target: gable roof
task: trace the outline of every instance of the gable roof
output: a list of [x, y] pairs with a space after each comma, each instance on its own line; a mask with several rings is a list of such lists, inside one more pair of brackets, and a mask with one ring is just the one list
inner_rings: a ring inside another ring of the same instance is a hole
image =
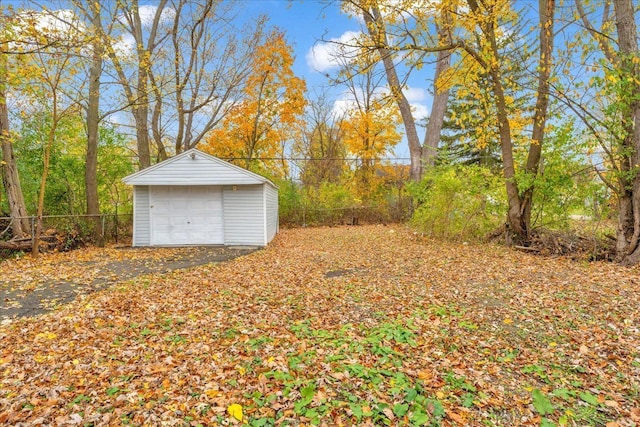
[[277, 188], [271, 181], [262, 176], [193, 148], [166, 160], [121, 179], [125, 184], [134, 185], [175, 185], [179, 186], [194, 185], [234, 185], [267, 184]]

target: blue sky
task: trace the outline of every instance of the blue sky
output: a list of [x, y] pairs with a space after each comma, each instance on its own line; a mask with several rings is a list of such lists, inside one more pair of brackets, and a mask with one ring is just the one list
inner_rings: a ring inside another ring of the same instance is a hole
[[321, 44], [323, 39], [338, 37], [345, 32], [350, 30], [357, 31], [359, 26], [358, 22], [341, 13], [337, 2], [328, 5], [320, 1], [308, 0], [245, 0], [247, 11], [256, 15], [262, 13], [270, 17], [269, 22], [286, 32], [288, 41], [295, 49], [296, 58], [294, 70], [297, 75], [306, 79], [310, 88], [328, 83], [326, 79], [321, 73], [314, 70], [307, 60], [307, 55], [314, 45]]
[[[325, 89], [329, 83], [324, 74], [334, 72], [337, 68], [332, 66], [331, 56], [334, 45], [326, 41], [333, 39], [348, 39], [361, 30], [361, 24], [356, 18], [352, 18], [341, 12], [339, 1], [328, 2], [321, 0], [228, 0], [240, 2], [242, 10], [239, 17], [238, 28], [242, 28], [242, 20], [256, 17], [262, 14], [268, 16], [270, 25], [276, 26], [285, 32], [288, 42], [293, 46], [295, 55], [294, 71], [297, 76], [305, 79], [307, 83], [308, 97], [312, 98]], [[420, 76], [412, 76], [411, 85], [404, 92], [414, 107], [417, 119], [424, 117], [428, 114], [428, 107], [431, 98], [425, 89], [431, 73], [423, 71]], [[337, 104], [343, 108], [350, 103], [344, 88], [334, 88], [327, 89]], [[17, 7], [34, 7], [25, 0], [0, 0], [1, 5], [10, 4]], [[35, 1], [52, 9], [64, 8], [65, 0], [59, 2]], [[141, 8], [151, 9], [158, 3], [152, 0], [139, 0]], [[406, 143], [402, 143], [395, 151], [396, 156], [403, 157], [407, 155]]]
[[[309, 96], [313, 97], [315, 92], [321, 92], [323, 87], [328, 86], [328, 81], [323, 73], [330, 73], [336, 69], [330, 67], [331, 61], [329, 57], [333, 45], [326, 41], [349, 38], [351, 34], [361, 30], [361, 24], [356, 18], [352, 18], [341, 12], [338, 1], [330, 3], [316, 0], [244, 0], [247, 12], [253, 16], [263, 13], [270, 17], [269, 22], [285, 31], [288, 41], [294, 48], [296, 58], [294, 68], [295, 73], [306, 80]], [[412, 76], [409, 87], [405, 89], [405, 94], [414, 108], [416, 119], [427, 117], [431, 97], [426, 90], [427, 79], [432, 77], [429, 70], [423, 70], [420, 76]], [[408, 148], [405, 141], [394, 149], [396, 157], [408, 157]], [[334, 88], [330, 90], [337, 103], [345, 102], [344, 89]]]

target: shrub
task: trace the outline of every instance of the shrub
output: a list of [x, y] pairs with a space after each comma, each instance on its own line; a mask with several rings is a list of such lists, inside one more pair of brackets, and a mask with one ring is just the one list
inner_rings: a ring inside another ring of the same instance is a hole
[[480, 238], [499, 227], [504, 222], [506, 213], [506, 200], [502, 179], [488, 168], [476, 165], [455, 165], [435, 168], [425, 174], [421, 182], [408, 185], [408, 191], [415, 198], [416, 206], [411, 223], [421, 231], [431, 236], [452, 239], [467, 239]]

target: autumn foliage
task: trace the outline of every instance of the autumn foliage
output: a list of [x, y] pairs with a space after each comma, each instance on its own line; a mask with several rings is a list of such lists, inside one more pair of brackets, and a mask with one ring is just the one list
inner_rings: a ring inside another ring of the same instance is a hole
[[[297, 135], [306, 103], [304, 93], [306, 88], [305, 81], [295, 76], [292, 70], [293, 61], [292, 48], [288, 45], [282, 32], [274, 31], [267, 38], [254, 52], [251, 70], [244, 87], [243, 96], [231, 110], [222, 122], [220, 127], [212, 131], [201, 148], [221, 158], [230, 160], [248, 169], [279, 171], [281, 175], [286, 175], [287, 167], [283, 159], [279, 161], [273, 159], [285, 156], [285, 147]], [[266, 159], [263, 164], [259, 159]]]
[[401, 136], [397, 129], [400, 118], [396, 108], [383, 99], [372, 99], [363, 106], [359, 105], [347, 114], [343, 121], [344, 139], [344, 144], [348, 153], [358, 159], [358, 163], [354, 175], [353, 189], [357, 199], [362, 200], [375, 199], [376, 194], [383, 183], [381, 168], [381, 159], [393, 153], [393, 147], [400, 142]]

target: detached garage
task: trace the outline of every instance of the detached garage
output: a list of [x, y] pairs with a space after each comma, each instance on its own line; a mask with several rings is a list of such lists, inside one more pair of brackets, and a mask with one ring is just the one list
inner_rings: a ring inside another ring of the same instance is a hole
[[270, 180], [195, 149], [191, 149], [172, 158], [124, 178], [123, 182], [133, 186], [134, 193], [133, 246], [239, 245], [266, 246], [278, 232], [278, 189]]

